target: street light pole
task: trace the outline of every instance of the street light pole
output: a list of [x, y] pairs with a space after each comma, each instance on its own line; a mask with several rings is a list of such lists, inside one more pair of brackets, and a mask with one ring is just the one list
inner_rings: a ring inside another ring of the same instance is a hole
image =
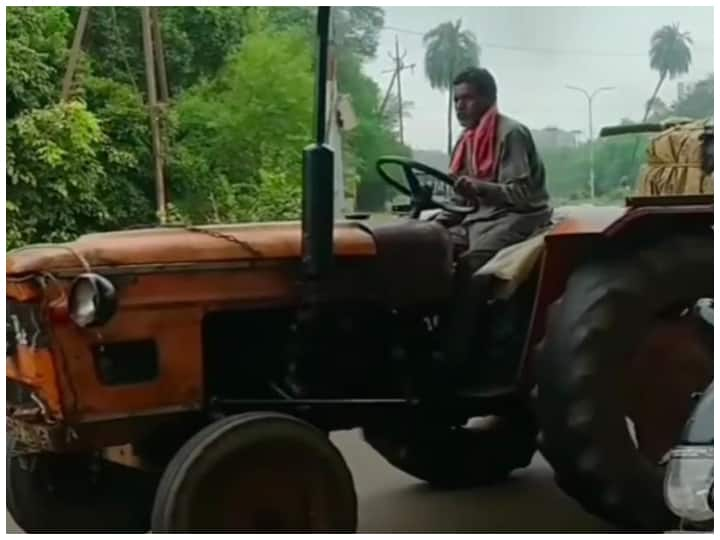
[[566, 88], [580, 92], [585, 96], [588, 102], [588, 115], [589, 147], [590, 169], [589, 181], [590, 185], [590, 196], [591, 200], [595, 200], [595, 181], [594, 158], [594, 145], [593, 122], [592, 106], [593, 100], [599, 92], [613, 90], [615, 87], [602, 87], [596, 89], [591, 93], [582, 88], [569, 85], [566, 85]]

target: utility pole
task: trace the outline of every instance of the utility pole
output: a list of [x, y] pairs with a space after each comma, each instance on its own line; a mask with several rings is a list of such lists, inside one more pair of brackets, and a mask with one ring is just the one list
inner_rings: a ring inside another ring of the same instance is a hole
[[384, 112], [385, 107], [390, 96], [397, 76], [397, 71], [394, 69], [392, 69], [393, 75], [390, 82], [384, 98], [380, 107], [380, 115]]
[[150, 7], [141, 7], [143, 43], [147, 84], [148, 104], [152, 136], [154, 174], [155, 180], [157, 213], [160, 223], [166, 223], [166, 203], [163, 170], [163, 162], [161, 138], [158, 116], [156, 77], [154, 58], [155, 58], [152, 35], [152, 27], [150, 11]]
[[405, 64], [404, 60], [407, 53], [405, 50], [401, 56], [399, 52], [399, 43], [397, 35], [395, 37], [395, 54], [388, 53], [394, 65], [392, 70], [393, 76], [380, 109], [381, 115], [384, 110], [394, 84], [397, 80], [398, 91], [397, 89], [398, 101], [399, 135], [401, 144], [404, 144], [403, 106], [402, 95], [401, 74], [403, 70], [410, 69], [414, 69], [415, 64]]
[[69, 57], [69, 59], [62, 85], [61, 101], [66, 102], [69, 97], [75, 72], [80, 55], [81, 47], [86, 27], [90, 9], [90, 6], [83, 6], [81, 9]]
[[566, 85], [566, 88], [580, 92], [585, 95], [588, 103], [588, 126], [589, 140], [588, 138], [589, 149], [590, 167], [589, 178], [590, 196], [591, 200], [595, 200], [595, 182], [594, 159], [594, 145], [593, 122], [592, 108], [593, 100], [597, 94], [603, 91], [609, 91], [614, 89], [614, 87], [604, 87], [598, 88], [591, 93], [582, 88], [568, 85]]
[[163, 42], [159, 15], [159, 11], [157, 7], [149, 7], [150, 11], [152, 24], [152, 34], [157, 75], [158, 79], [160, 102], [167, 104], [169, 97], [169, 91], [165, 61], [165, 55]]
[[159, 9], [156, 7], [150, 7], [153, 49], [157, 79], [158, 79], [159, 107], [158, 112], [162, 111], [162, 115], [159, 115], [159, 126], [163, 161], [163, 190], [166, 207], [169, 199], [168, 187], [169, 179], [169, 173], [166, 161], [166, 158], [169, 154], [167, 134], [167, 108], [169, 104], [169, 88], [165, 60], [165, 54], [162, 36], [161, 25], [159, 14]]
[[397, 35], [395, 37], [395, 55], [397, 79], [398, 93], [398, 107], [399, 127], [400, 143], [404, 145], [403, 122], [402, 97], [402, 91], [401, 76], [402, 64], [405, 54], [403, 54], [403, 59], [400, 58], [399, 51], [399, 43]]
[[[161, 223], [166, 223], [167, 203], [167, 195], [165, 183], [164, 164], [165, 153], [161, 127], [159, 123], [160, 110], [157, 99], [158, 95], [156, 76], [159, 80], [161, 101], [165, 103], [169, 100], [169, 95], [159, 17], [156, 8], [141, 7], [143, 44], [147, 82], [148, 107], [152, 134], [154, 176], [155, 180], [157, 213]], [[86, 6], [81, 8], [65, 73], [62, 84], [61, 101], [69, 99], [89, 16], [90, 7]]]

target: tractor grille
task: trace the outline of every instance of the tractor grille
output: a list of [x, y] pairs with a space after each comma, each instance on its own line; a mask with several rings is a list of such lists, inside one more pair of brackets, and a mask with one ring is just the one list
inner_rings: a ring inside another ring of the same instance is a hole
[[6, 299], [6, 357], [11, 357], [15, 355], [18, 345], [22, 345], [45, 348], [49, 347], [48, 336], [40, 310], [39, 304], [17, 302], [11, 299]]
[[[40, 306], [36, 304], [17, 302], [8, 298], [6, 302], [6, 362], [15, 362], [17, 351], [19, 345], [27, 346], [48, 347], [48, 337], [41, 316]], [[34, 406], [30, 390], [16, 381], [6, 378], [6, 405], [13, 408], [30, 406]]]

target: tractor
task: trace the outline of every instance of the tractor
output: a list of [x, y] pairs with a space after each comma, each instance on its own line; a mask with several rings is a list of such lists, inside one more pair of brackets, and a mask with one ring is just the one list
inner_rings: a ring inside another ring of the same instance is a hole
[[[412, 209], [406, 218], [380, 225], [364, 220], [333, 219], [333, 151], [325, 142], [329, 8], [319, 7], [317, 16], [318, 46], [315, 142], [304, 150], [302, 218], [299, 222], [157, 227], [85, 235], [70, 243], [26, 246], [7, 254], [6, 297], [6, 495], [9, 514], [27, 532], [243, 532], [264, 531], [353, 532], [357, 526], [358, 503], [351, 471], [328, 436], [334, 430], [361, 429], [367, 442], [394, 466], [427, 483], [446, 488], [492, 484], [527, 466], [538, 448], [554, 468], [559, 486], [589, 511], [628, 529], [661, 531], [674, 521], [663, 500], [663, 464], [692, 408], [692, 397], [713, 379], [713, 360], [693, 319], [695, 303], [713, 295], [713, 200], [705, 194], [629, 198], [625, 207], [560, 209], [550, 226], [528, 240], [500, 251], [477, 275], [493, 283], [493, 297], [474, 343], [474, 362], [457, 367], [448, 356], [448, 318], [455, 265], [449, 235], [441, 225], [421, 218], [424, 212], [446, 204], [418, 183], [417, 172], [451, 183], [447, 174], [404, 158], [385, 157], [377, 163], [382, 177], [409, 194]], [[390, 173], [390, 166], [401, 167], [406, 182]]]

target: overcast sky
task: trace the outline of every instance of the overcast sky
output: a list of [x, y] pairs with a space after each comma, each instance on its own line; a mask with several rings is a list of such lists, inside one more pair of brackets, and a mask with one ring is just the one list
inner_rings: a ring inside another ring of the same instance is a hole
[[[566, 89], [567, 84], [593, 89], [602, 86], [615, 86], [616, 90], [595, 97], [593, 109], [595, 132], [603, 125], [617, 123], [623, 116], [639, 120], [644, 105], [657, 82], [657, 73], [650, 70], [647, 53], [651, 34], [662, 25], [677, 23], [694, 38], [693, 63], [689, 73], [678, 81], [694, 81], [713, 72], [713, 10], [708, 7], [462, 7], [452, 8], [412, 7], [384, 7], [386, 29], [382, 32], [376, 60], [366, 66], [366, 72], [376, 80], [384, 92], [392, 75], [383, 71], [393, 67], [387, 52], [394, 51], [395, 36], [399, 36], [401, 48], [407, 51], [406, 63], [416, 63], [415, 71], [403, 71], [403, 99], [415, 102], [411, 117], [405, 121], [406, 142], [416, 149], [445, 149], [447, 95], [431, 89], [424, 75], [422, 34], [440, 23], [461, 18], [464, 27], [474, 32], [481, 46], [481, 65], [491, 70], [498, 81], [500, 110], [535, 129], [553, 125], [568, 130], [580, 129], [587, 133], [587, 99], [580, 94]], [[666, 82], [660, 96], [670, 104], [677, 96], [677, 81]]]

